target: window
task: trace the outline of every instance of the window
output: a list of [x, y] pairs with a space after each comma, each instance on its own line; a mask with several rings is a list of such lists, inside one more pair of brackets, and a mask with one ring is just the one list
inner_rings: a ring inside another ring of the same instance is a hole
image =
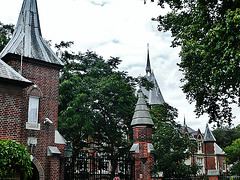
[[197, 156], [197, 163], [200, 168], [199, 169], [198, 174], [203, 174], [204, 170], [203, 169], [203, 158], [198, 158]]
[[28, 122], [31, 123], [37, 124], [38, 122], [38, 114], [39, 102], [39, 98], [37, 97], [30, 96], [29, 98], [29, 102], [28, 117]]
[[202, 164], [203, 166], [203, 158], [197, 158], [197, 164], [201, 166]]
[[202, 151], [202, 145], [201, 141], [198, 141], [198, 152], [201, 153]]
[[226, 171], [226, 166], [225, 162], [222, 162], [222, 170], [225, 171]]
[[202, 139], [200, 135], [199, 134], [197, 139], [198, 143], [198, 153], [202, 153]]
[[26, 122], [26, 129], [36, 130], [40, 130], [40, 123], [38, 123], [39, 106], [39, 97], [33, 96], [29, 96], [29, 100], [28, 115], [28, 122]]

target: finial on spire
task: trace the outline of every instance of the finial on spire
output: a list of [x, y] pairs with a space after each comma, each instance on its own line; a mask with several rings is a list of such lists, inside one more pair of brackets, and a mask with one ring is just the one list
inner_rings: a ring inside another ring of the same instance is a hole
[[151, 74], [151, 67], [150, 62], [149, 49], [149, 43], [147, 43], [147, 59], [146, 72], [147, 76], [150, 72]]
[[184, 113], [184, 126], [186, 126], [186, 122], [185, 115]]

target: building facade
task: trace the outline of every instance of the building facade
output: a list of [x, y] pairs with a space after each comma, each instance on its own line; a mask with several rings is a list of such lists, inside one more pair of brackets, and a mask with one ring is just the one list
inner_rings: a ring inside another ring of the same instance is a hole
[[[189, 165], [194, 164], [198, 164], [201, 168], [197, 175], [207, 175], [210, 179], [214, 179], [220, 175], [227, 174], [227, 170], [226, 157], [224, 151], [216, 144], [216, 140], [209, 127], [207, 123], [207, 125], [204, 134], [199, 129], [196, 131], [186, 125], [185, 118], [184, 120], [184, 124], [182, 127], [182, 135], [188, 134], [189, 138], [197, 144], [197, 148], [193, 156], [186, 160], [185, 163]], [[146, 99], [146, 103], [151, 107], [151, 106], [164, 104], [165, 102], [153, 72], [151, 69], [149, 53], [149, 48], [148, 46], [147, 57], [146, 74], [144, 77], [148, 80], [153, 83], [154, 87], [148, 91], [143, 87], [139, 87]]]
[[42, 37], [36, 0], [24, 0], [22, 6], [13, 36], [9, 42], [0, 54], [0, 131], [0, 139], [11, 139], [19, 142], [27, 147], [32, 159], [32, 164], [34, 171], [33, 179], [60, 179], [63, 167], [61, 162], [62, 160], [63, 150], [65, 146], [65, 141], [58, 131], [58, 120], [59, 74], [63, 64], [59, 58], [55, 55], [49, 46]]
[[189, 127], [188, 127], [185, 122], [183, 126], [182, 125], [183, 134], [188, 134], [192, 141], [196, 142], [197, 146], [197, 148], [193, 155], [190, 159], [186, 160], [186, 164], [190, 165], [191, 164], [197, 164], [200, 166], [200, 170], [197, 175], [203, 175], [214, 176], [225, 175], [227, 174], [227, 170], [226, 157], [224, 151], [216, 144], [216, 140], [209, 127], [207, 123], [204, 135], [199, 129], [196, 131]]

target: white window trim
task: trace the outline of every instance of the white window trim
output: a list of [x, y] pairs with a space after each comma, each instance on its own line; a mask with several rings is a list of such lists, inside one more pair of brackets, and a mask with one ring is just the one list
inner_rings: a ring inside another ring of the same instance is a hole
[[[38, 123], [39, 106], [39, 99], [41, 98], [34, 96], [29, 96], [29, 100], [28, 113], [28, 122], [26, 122], [26, 129], [36, 130], [40, 130], [40, 123]], [[31, 106], [32, 107], [31, 101], [32, 102], [34, 101], [35, 101], [35, 102], [34, 106], [36, 107], [33, 107], [37, 110], [35, 110], [36, 112], [35, 117], [35, 121], [31, 121], [33, 120], [29, 118], [33, 118], [30, 115], [30, 111], [32, 110]], [[34, 100], [36, 100], [38, 101], [36, 101]]]

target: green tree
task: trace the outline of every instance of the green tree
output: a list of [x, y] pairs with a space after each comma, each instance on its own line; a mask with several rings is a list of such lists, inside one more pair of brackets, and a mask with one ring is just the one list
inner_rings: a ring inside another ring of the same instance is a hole
[[233, 164], [233, 165], [230, 170], [232, 175], [240, 175], [240, 138], [234, 141], [233, 142], [230, 146], [227, 146], [224, 150], [226, 154], [227, 158], [228, 165], [229, 164]]
[[218, 128], [214, 130], [213, 129], [213, 134], [216, 139], [216, 143], [223, 149], [226, 147], [231, 145], [233, 141], [239, 138], [240, 138], [240, 130], [237, 128], [231, 128], [227, 126], [225, 127]]
[[7, 44], [11, 38], [14, 30], [14, 25], [10, 24], [8, 24], [4, 25], [4, 24], [0, 22], [0, 53]]
[[155, 131], [153, 137], [153, 144], [156, 152], [154, 172], [163, 172], [164, 178], [175, 178], [190, 179], [190, 175], [196, 175], [198, 168], [196, 164], [191, 165], [187, 165], [184, 163], [192, 154], [196, 148], [196, 143], [192, 142], [187, 134], [183, 135], [181, 131], [181, 126], [174, 121], [174, 120], [178, 115], [177, 109], [172, 107], [165, 103], [166, 104], [153, 106], [150, 111], [150, 113], [153, 119], [155, 127]]
[[[118, 65], [120, 64], [121, 60], [112, 57], [106, 61], [100, 56], [93, 52], [80, 53], [76, 54], [70, 52], [66, 50], [66, 51], [60, 53], [65, 64], [66, 64], [62, 71], [60, 80], [59, 115], [59, 129], [61, 132], [67, 139], [72, 141], [75, 149], [81, 149], [86, 146], [89, 147], [92, 143], [96, 144], [103, 149], [111, 153], [120, 153], [121, 148], [127, 148], [132, 143], [127, 140], [127, 138], [132, 132], [130, 125], [135, 106], [136, 101], [134, 85], [135, 85], [135, 80], [131, 77], [128, 76], [126, 72], [122, 72], [118, 70]], [[57, 48], [65, 47], [67, 48], [70, 44], [62, 42], [62, 44]]]
[[26, 147], [17, 142], [16, 142], [9, 139], [7, 140], [1, 140], [0, 143], [0, 179], [4, 179], [10, 176], [17, 174], [21, 175], [21, 179], [26, 179], [32, 175], [32, 171], [31, 162], [30, 156], [26, 149]]
[[182, 89], [190, 103], [196, 102], [195, 109], [196, 114], [199, 116], [205, 113], [209, 113], [209, 123], [216, 122], [219, 127], [222, 122], [230, 124], [233, 118], [231, 104], [234, 103], [240, 104], [239, 94], [240, 90], [240, 37], [239, 33], [240, 21], [240, 0], [159, 0], [159, 5], [163, 8], [166, 6], [172, 10], [165, 15], [154, 18], [159, 24], [158, 31], [170, 31], [174, 38], [172, 42], [172, 47], [181, 46], [181, 53], [180, 51], [181, 62], [178, 64], [184, 76], [181, 81], [184, 83]]

